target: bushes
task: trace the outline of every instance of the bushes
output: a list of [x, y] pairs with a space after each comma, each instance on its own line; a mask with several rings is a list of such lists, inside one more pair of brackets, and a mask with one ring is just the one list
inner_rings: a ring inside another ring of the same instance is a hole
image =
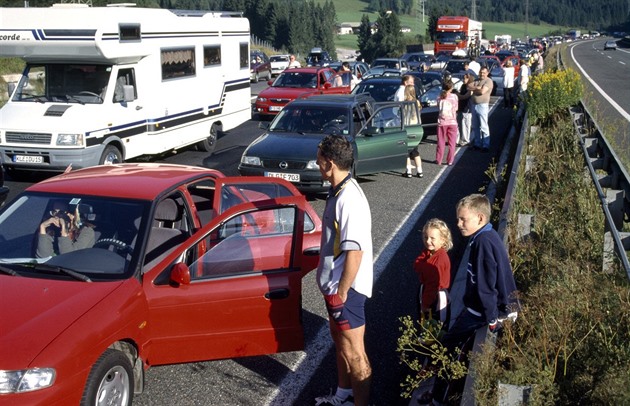
[[527, 92], [527, 105], [530, 121], [534, 124], [539, 124], [545, 126], [549, 125], [557, 119], [571, 106], [578, 104], [583, 94], [583, 87], [578, 73], [570, 69], [566, 70], [550, 71], [532, 77]]
[[[597, 405], [630, 404], [630, 288], [624, 272], [607, 274], [602, 271], [604, 221], [601, 207], [594, 188], [584, 168], [584, 158], [578, 145], [567, 107], [578, 102], [582, 91], [581, 82], [574, 71], [552, 72], [534, 77], [528, 90], [527, 103], [530, 121], [541, 125], [535, 137], [530, 137], [524, 153], [531, 156], [531, 160], [522, 159], [516, 188], [509, 240], [510, 256], [523, 307], [515, 324], [507, 324], [495, 348], [486, 348], [474, 356], [476, 405], [496, 405], [498, 401], [498, 382], [532, 387], [528, 405]], [[517, 213], [533, 215], [533, 228], [529, 238], [516, 240]], [[533, 162], [532, 168], [525, 173], [525, 161]]]

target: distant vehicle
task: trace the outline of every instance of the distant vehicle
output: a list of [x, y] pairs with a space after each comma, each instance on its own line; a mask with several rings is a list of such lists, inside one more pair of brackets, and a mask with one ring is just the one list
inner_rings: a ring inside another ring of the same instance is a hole
[[401, 56], [401, 59], [405, 60], [408, 64], [409, 70], [420, 70], [422, 65], [426, 64], [430, 66], [436, 59], [435, 55], [429, 54], [422, 52], [409, 52], [411, 53], [406, 53]]
[[394, 69], [399, 70], [403, 75], [409, 69], [407, 61], [401, 58], [376, 58], [371, 64], [371, 68], [382, 66], [388, 69]]
[[436, 39], [434, 43], [434, 52], [437, 53], [443, 51], [453, 52], [456, 50], [463, 50], [470, 55], [475, 47], [479, 50], [482, 32], [482, 23], [463, 16], [443, 16], [438, 18], [436, 29]]
[[371, 68], [364, 74], [363, 79], [375, 77], [386, 76], [394, 76], [401, 77], [402, 73], [400, 69], [388, 68], [384, 66], [376, 66]]
[[452, 56], [452, 52], [441, 51], [435, 55], [435, 59], [432, 63], [430, 69], [433, 70], [442, 70], [444, 67], [446, 63]]
[[581, 31], [579, 30], [571, 30], [567, 32], [568, 37], [572, 39], [572, 40], [576, 40], [581, 38]]
[[256, 50], [252, 50], [250, 53], [250, 78], [251, 82], [255, 83], [262, 79], [269, 81], [272, 77], [272, 70], [270, 61], [268, 56], [262, 51]]
[[299, 97], [306, 97], [312, 94], [346, 94], [351, 92], [350, 81], [341, 80], [341, 86], [336, 86], [337, 82], [335, 79], [338, 75], [336, 71], [329, 67], [306, 67], [304, 68], [295, 68], [286, 70], [279, 75], [274, 81], [269, 81], [270, 86], [259, 93], [255, 103], [255, 111], [262, 117], [267, 117], [274, 116], [286, 106], [291, 101]]
[[[358, 61], [349, 61], [350, 69], [357, 79], [361, 80], [365, 74], [369, 70], [369, 66], [366, 63]], [[329, 67], [335, 70], [335, 71], [339, 71], [342, 64], [341, 60], [336, 62], [329, 63]]]
[[[437, 133], [437, 121], [438, 115], [437, 100], [442, 88], [442, 80], [437, 81], [437, 76], [428, 86], [424, 86], [421, 80], [417, 76], [417, 72], [410, 73], [414, 78], [416, 89], [416, 96], [422, 103], [423, 108], [421, 109], [420, 114], [423, 131], [423, 136], [434, 135]], [[401, 84], [400, 78], [383, 76], [385, 77], [375, 77], [364, 80], [352, 90], [354, 94], [367, 93], [378, 102], [389, 102], [393, 101], [396, 92]], [[426, 72], [429, 73], [436, 73], [442, 77], [440, 72]], [[428, 90], [431, 90], [431, 94], [427, 95]]]
[[[0, 368], [3, 405], [132, 405], [134, 395], [146, 389], [145, 373], [152, 366], [195, 362], [303, 350], [302, 280], [317, 264], [322, 224], [314, 209], [294, 186], [282, 179], [266, 178], [226, 177], [217, 170], [199, 167], [151, 163], [124, 163], [80, 169], [31, 185], [0, 213], [0, 261], [2, 265], [0, 292], [3, 307]], [[70, 214], [91, 230], [96, 242], [84, 249], [57, 251], [57, 255], [38, 257], [39, 224], [52, 218], [71, 222]]]
[[290, 55], [286, 54], [287, 55], [274, 55], [270, 56], [271, 70], [272, 76], [277, 76], [288, 67], [290, 60]]
[[365, 94], [351, 95], [317, 95], [291, 102], [281, 111], [266, 129], [265, 133], [251, 143], [244, 152], [238, 169], [242, 176], [253, 175], [272, 177], [280, 177], [291, 182], [304, 193], [319, 193], [327, 191], [330, 186], [329, 182], [322, 179], [317, 162], [317, 146], [327, 134], [335, 134], [346, 137], [353, 145], [355, 157], [352, 173], [356, 176], [387, 171], [404, 171], [404, 161], [409, 151], [408, 146], [415, 147], [423, 136], [423, 129], [418, 120], [412, 121], [413, 114], [418, 117], [417, 105], [413, 103], [392, 102], [377, 106], [371, 97]]
[[327, 51], [325, 51], [318, 47], [314, 47], [316, 48], [312, 48], [306, 59], [307, 66], [327, 66], [334, 61], [332, 59], [329, 55]]
[[604, 44], [604, 50], [617, 50], [617, 42], [614, 40], [607, 40]]
[[499, 48], [504, 47], [502, 46], [510, 47], [512, 43], [512, 39], [511, 35], [495, 35], [495, 40]]

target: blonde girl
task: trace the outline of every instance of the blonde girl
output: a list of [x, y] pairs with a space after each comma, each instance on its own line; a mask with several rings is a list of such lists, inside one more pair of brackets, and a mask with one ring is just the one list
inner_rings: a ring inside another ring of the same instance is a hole
[[421, 252], [414, 262], [414, 270], [418, 276], [420, 283], [420, 289], [418, 297], [420, 302], [420, 313], [423, 318], [432, 318], [445, 323], [447, 316], [447, 306], [448, 302], [447, 291], [450, 287], [451, 271], [451, 264], [447, 251], [453, 247], [452, 234], [445, 222], [439, 219], [433, 218], [425, 224], [422, 231], [425, 248]]

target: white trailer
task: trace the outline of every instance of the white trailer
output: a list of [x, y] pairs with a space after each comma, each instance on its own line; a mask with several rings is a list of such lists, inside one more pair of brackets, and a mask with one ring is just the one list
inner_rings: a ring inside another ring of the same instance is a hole
[[19, 170], [60, 171], [71, 165], [76, 168], [118, 162], [142, 155], [153, 155], [195, 144], [202, 150], [213, 153], [218, 131], [226, 131], [251, 118], [251, 91], [249, 77], [249, 21], [238, 13], [218, 12], [186, 12], [128, 7], [91, 7], [75, 4], [64, 4], [46, 8], [0, 8], [0, 57], [23, 57], [26, 67], [8, 102], [0, 111], [0, 149], [3, 164], [9, 172]]

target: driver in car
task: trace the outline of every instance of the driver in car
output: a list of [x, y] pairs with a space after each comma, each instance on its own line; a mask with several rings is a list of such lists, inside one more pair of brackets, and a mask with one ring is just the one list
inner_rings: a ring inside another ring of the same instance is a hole
[[68, 210], [68, 205], [60, 201], [55, 201], [49, 213], [49, 217], [40, 224], [37, 239], [36, 257], [41, 258], [46, 258], [58, 254], [63, 254], [77, 250], [92, 247], [95, 243], [95, 236], [94, 225], [86, 221], [82, 221], [78, 203], [72, 212]]

